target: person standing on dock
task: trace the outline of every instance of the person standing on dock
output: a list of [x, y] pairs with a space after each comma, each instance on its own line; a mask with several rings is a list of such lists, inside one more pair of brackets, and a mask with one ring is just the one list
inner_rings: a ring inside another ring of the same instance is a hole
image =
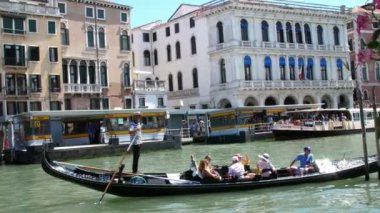
[[141, 130], [142, 126], [140, 122], [141, 116], [140, 112], [136, 112], [133, 116], [132, 121], [130, 124], [130, 129], [129, 127], [130, 135], [130, 139], [132, 144], [133, 154], [133, 160], [132, 169], [133, 173], [137, 173], [138, 169], [138, 163], [140, 155], [141, 141]]

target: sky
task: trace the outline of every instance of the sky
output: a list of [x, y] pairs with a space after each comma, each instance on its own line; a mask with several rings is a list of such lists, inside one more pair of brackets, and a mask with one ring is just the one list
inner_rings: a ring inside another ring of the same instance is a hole
[[[161, 20], [166, 22], [179, 6], [184, 3], [189, 4], [200, 5], [208, 2], [211, 0], [111, 0], [115, 2], [133, 7], [131, 15], [131, 28], [143, 25], [157, 20]], [[313, 3], [329, 5], [336, 6], [346, 5], [348, 7], [352, 7], [358, 5], [362, 5], [371, 0], [294, 0], [303, 3]]]

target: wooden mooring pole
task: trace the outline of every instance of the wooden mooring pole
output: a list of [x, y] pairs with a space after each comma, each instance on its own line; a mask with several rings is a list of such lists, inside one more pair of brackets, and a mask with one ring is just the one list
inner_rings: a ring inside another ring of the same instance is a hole
[[366, 130], [364, 118], [365, 115], [364, 114], [362, 97], [362, 93], [360, 88], [358, 87], [356, 88], [358, 100], [359, 101], [360, 115], [361, 120], [362, 136], [363, 147], [365, 166], [365, 180], [368, 181], [369, 181], [369, 174], [368, 155], [367, 145], [366, 134]]
[[380, 126], [380, 121], [378, 117], [377, 110], [376, 101], [375, 90], [375, 86], [373, 86], [372, 89], [372, 103], [374, 115], [375, 127], [375, 138], [377, 153], [378, 159], [377, 164], [378, 176], [379, 181], [380, 179], [380, 163], [379, 159], [380, 153], [379, 136]]

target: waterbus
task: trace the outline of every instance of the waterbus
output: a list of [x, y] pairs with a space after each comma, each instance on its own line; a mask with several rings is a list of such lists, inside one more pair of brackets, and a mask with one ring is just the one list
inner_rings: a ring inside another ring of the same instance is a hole
[[317, 104], [304, 104], [300, 105], [296, 104], [297, 105], [285, 105], [263, 106], [252, 106], [223, 109], [216, 111], [208, 112], [209, 124], [208, 128], [209, 132], [208, 143], [225, 143], [244, 142], [254, 140], [254, 139], [270, 137], [272, 135], [271, 130], [274, 123], [281, 119], [282, 115], [285, 111], [299, 109], [306, 109], [321, 106]]
[[[283, 119], [275, 124], [272, 130], [276, 140], [282, 140], [295, 139], [319, 137], [343, 135], [348, 134], [359, 133], [362, 131], [360, 111], [358, 108], [346, 109], [322, 109], [317, 109], [301, 110], [297, 111], [287, 112]], [[375, 128], [374, 113], [372, 108], [363, 108], [364, 116], [364, 123], [367, 131], [374, 131]]]

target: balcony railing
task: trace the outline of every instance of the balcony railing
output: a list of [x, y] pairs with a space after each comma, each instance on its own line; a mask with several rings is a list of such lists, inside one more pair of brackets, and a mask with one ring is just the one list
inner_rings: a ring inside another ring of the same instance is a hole
[[165, 92], [165, 81], [155, 80], [135, 80], [134, 83], [134, 91], [139, 92]]
[[96, 94], [101, 93], [101, 86], [97, 84], [64, 84], [64, 92], [67, 93], [72, 93], [89, 94]]
[[236, 81], [228, 83], [212, 85], [212, 92], [227, 90], [262, 90], [285, 89], [339, 89], [337, 88], [353, 89], [355, 86], [355, 82], [350, 80], [349, 81], [343, 80], [299, 80], [289, 81], [291, 80], [283, 81], [280, 80], [276, 81], [257, 80], [255, 81]]
[[59, 15], [59, 11], [57, 7], [53, 7], [40, 5], [35, 5], [22, 3], [12, 2], [8, 2], [0, 1], [0, 10], [3, 11], [19, 13], [37, 14], [42, 15]]
[[189, 89], [176, 91], [172, 91], [168, 93], [168, 99], [175, 99], [181, 97], [190, 97], [199, 96], [199, 89], [197, 88], [192, 88], [194, 89]]

